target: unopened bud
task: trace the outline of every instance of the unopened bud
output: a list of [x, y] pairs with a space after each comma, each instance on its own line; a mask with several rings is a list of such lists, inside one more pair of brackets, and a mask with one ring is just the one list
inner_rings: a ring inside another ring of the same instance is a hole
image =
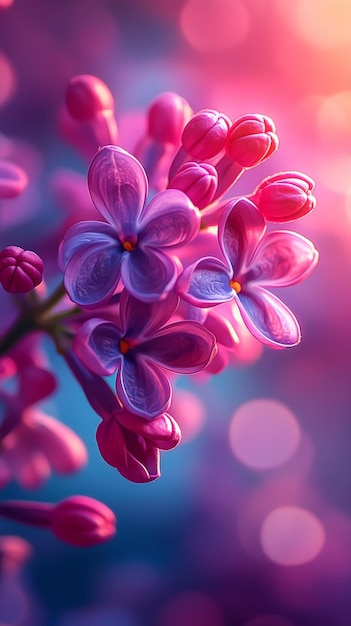
[[81, 121], [86, 121], [92, 119], [98, 113], [105, 111], [114, 111], [114, 100], [111, 92], [105, 83], [98, 78], [92, 75], [79, 75], [72, 78], [68, 86], [66, 94], [66, 106], [71, 116], [75, 119]]
[[228, 140], [226, 146], [226, 150], [229, 157], [235, 162], [245, 168], [249, 168], [257, 165], [269, 157], [277, 150], [279, 141], [275, 131], [275, 127], [274, 123], [269, 117], [258, 114], [248, 114], [237, 119], [233, 124], [229, 131]]
[[213, 198], [217, 188], [218, 177], [215, 167], [208, 163], [199, 163], [188, 161], [180, 167], [167, 187], [181, 190], [188, 196], [195, 206], [201, 209], [209, 205]]
[[177, 94], [172, 92], [164, 92], [154, 99], [150, 105], [148, 111], [148, 135], [153, 139], [161, 143], [170, 143], [176, 146], [180, 143], [181, 135], [184, 127], [192, 114], [192, 109], [186, 100]]
[[215, 156], [224, 148], [231, 123], [230, 119], [226, 116], [214, 110], [206, 109], [200, 111], [193, 116], [185, 127], [182, 136], [182, 140], [183, 148], [189, 153], [192, 158], [200, 160], [206, 160]]
[[67, 543], [77, 546], [91, 546], [111, 539], [116, 534], [116, 518], [112, 510], [99, 501], [89, 497], [83, 496], [72, 496], [62, 501], [55, 506], [52, 513], [52, 522], [51, 529], [56, 536]]
[[268, 221], [279, 222], [286, 222], [300, 218], [308, 214], [315, 208], [316, 200], [312, 193], [314, 186], [314, 181], [305, 174], [298, 172], [284, 172], [265, 178], [258, 186], [250, 198]]
[[0, 282], [4, 289], [11, 293], [27, 293], [41, 283], [44, 266], [42, 259], [33, 251], [24, 250], [20, 247], [16, 246], [9, 246], [0, 251]]

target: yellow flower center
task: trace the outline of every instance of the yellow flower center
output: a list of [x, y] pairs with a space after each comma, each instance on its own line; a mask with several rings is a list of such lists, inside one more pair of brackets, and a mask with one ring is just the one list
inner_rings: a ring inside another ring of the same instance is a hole
[[234, 291], [235, 289], [236, 293], [240, 293], [241, 289], [242, 289], [241, 284], [237, 281], [232, 279], [231, 281], [230, 279], [230, 286]]

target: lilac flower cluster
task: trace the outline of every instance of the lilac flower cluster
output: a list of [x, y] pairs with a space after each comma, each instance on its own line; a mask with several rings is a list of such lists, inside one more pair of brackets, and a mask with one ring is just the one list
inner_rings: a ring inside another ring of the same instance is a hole
[[[13, 477], [26, 486], [38, 486], [50, 472], [71, 473], [85, 464], [86, 452], [82, 441], [67, 427], [32, 406], [54, 391], [55, 379], [42, 360], [37, 336], [48, 333], [101, 420], [95, 437], [103, 459], [132, 482], [150, 482], [160, 476], [160, 451], [174, 448], [182, 440], [179, 425], [169, 412], [176, 375], [203, 373], [210, 376], [239, 361], [248, 339], [275, 349], [296, 346], [302, 338], [296, 315], [270, 289], [298, 284], [313, 272], [319, 257], [311, 241], [291, 230], [272, 228], [272, 224], [290, 222], [314, 210], [313, 181], [303, 173], [288, 171], [265, 178], [251, 194], [235, 197], [234, 184], [245, 171], [262, 163], [278, 149], [278, 139], [273, 121], [263, 114], [245, 115], [232, 122], [227, 115], [206, 108], [193, 115], [190, 105], [176, 93], [163, 93], [149, 106], [145, 134], [137, 139], [133, 155], [118, 144], [118, 130], [112, 94], [102, 80], [86, 75], [73, 78], [68, 88], [66, 102], [59, 113], [59, 127], [64, 136], [90, 160], [87, 181], [96, 219], [74, 219], [58, 244], [58, 259], [64, 282], [49, 296], [42, 280], [44, 265], [38, 254], [10, 244], [0, 254], [0, 282], [5, 290], [14, 294], [17, 311], [0, 340], [1, 362], [0, 399], [5, 408], [1, 427], [0, 481], [4, 484]], [[60, 537], [76, 545], [89, 545], [114, 534], [114, 518], [101, 503], [87, 502], [79, 497], [56, 507], [9, 502], [1, 504], [0, 515], [50, 528]], [[0, 193], [4, 198], [21, 193], [27, 179], [10, 161], [0, 166]], [[14, 378], [18, 386], [15, 394], [7, 392], [6, 383]], [[104, 379], [115, 374], [115, 384]]]

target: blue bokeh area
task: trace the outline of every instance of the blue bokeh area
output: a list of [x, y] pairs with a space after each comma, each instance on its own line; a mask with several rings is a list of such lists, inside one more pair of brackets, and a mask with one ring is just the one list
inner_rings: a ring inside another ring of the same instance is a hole
[[[0, 577], [0, 623], [16, 626], [350, 626], [351, 518], [350, 255], [351, 222], [349, 173], [351, 160], [350, 67], [351, 42], [342, 29], [342, 2], [339, 24], [331, 3], [305, 0], [229, 0], [128, 0], [15, 0], [8, 5], [0, 0], [0, 158], [4, 158], [10, 140], [28, 168], [31, 202], [0, 201], [0, 248], [11, 244], [35, 249], [51, 258], [44, 272], [49, 292], [60, 279], [54, 250], [65, 218], [52, 186], [53, 177], [62, 167], [86, 177], [88, 162], [58, 133], [57, 118], [70, 78], [78, 74], [94, 74], [107, 83], [114, 97], [122, 147], [133, 150], [149, 104], [161, 91], [175, 91], [187, 99], [195, 111], [211, 107], [233, 118], [257, 111], [274, 118], [280, 139], [280, 150], [256, 169], [248, 170], [236, 186], [236, 195], [251, 193], [262, 178], [280, 171], [304, 171], [316, 181], [317, 208], [308, 217], [281, 227], [297, 231], [313, 241], [321, 256], [315, 271], [304, 283], [278, 291], [301, 323], [302, 343], [287, 350], [262, 349], [213, 376], [194, 375], [173, 380], [175, 398], [187, 392], [178, 416], [185, 438], [175, 450], [161, 452], [161, 478], [150, 484], [132, 484], [102, 460], [94, 437], [99, 420], [51, 340], [43, 338], [43, 346], [58, 383], [57, 391], [40, 404], [41, 410], [68, 425], [80, 436], [88, 450], [88, 465], [68, 477], [52, 475], [40, 489], [24, 490], [13, 482], [2, 489], [2, 498], [55, 502], [77, 493], [101, 500], [117, 514], [117, 537], [93, 548], [75, 548], [61, 542], [48, 531], [0, 520], [1, 534], [26, 538], [33, 550], [16, 577]], [[338, 44], [323, 28], [325, 18], [340, 35]], [[2, 325], [8, 325], [8, 307], [1, 298]], [[302, 21], [316, 10], [320, 20], [310, 18], [308, 33]], [[227, 27], [232, 29], [232, 39], [226, 40]]]

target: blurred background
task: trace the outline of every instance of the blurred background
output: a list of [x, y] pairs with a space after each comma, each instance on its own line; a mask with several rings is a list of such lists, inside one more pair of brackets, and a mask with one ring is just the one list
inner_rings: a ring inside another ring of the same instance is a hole
[[16, 588], [16, 608], [1, 624], [49, 626], [351, 626], [351, 395], [350, 372], [351, 334], [351, 8], [350, 0], [15, 0], [0, 0], [0, 153], [9, 155], [28, 172], [31, 184], [19, 200], [0, 201], [0, 245], [21, 245], [53, 234], [60, 224], [60, 210], [53, 192], [53, 178], [66, 167], [85, 176], [88, 164], [62, 139], [58, 131], [57, 117], [70, 78], [77, 74], [95, 74], [108, 84], [115, 99], [122, 146], [130, 150], [148, 103], [162, 91], [175, 91], [188, 100], [194, 110], [213, 107], [234, 119], [244, 113], [262, 113], [274, 119], [280, 139], [280, 150], [260, 167], [246, 173], [236, 187], [238, 193], [250, 193], [263, 177], [284, 170], [300, 170], [316, 180], [317, 210], [291, 227], [312, 240], [320, 253], [320, 264], [307, 282], [279, 293], [301, 321], [303, 340], [299, 347], [283, 351], [257, 350], [250, 359], [211, 378], [192, 378], [177, 382], [177, 413], [185, 438], [175, 451], [162, 453], [162, 478], [148, 485], [131, 484], [103, 462], [94, 441], [98, 419], [49, 342], [46, 347], [52, 367], [60, 380], [58, 392], [43, 405], [45, 410], [71, 426], [82, 438], [90, 451], [88, 467], [69, 479], [51, 478], [43, 487], [29, 495], [13, 483], [3, 490], [3, 497], [55, 501], [77, 492], [101, 499], [118, 515], [118, 536], [108, 544], [88, 549], [70, 548], [44, 532], [0, 521], [1, 534], [22, 535], [32, 546]]

